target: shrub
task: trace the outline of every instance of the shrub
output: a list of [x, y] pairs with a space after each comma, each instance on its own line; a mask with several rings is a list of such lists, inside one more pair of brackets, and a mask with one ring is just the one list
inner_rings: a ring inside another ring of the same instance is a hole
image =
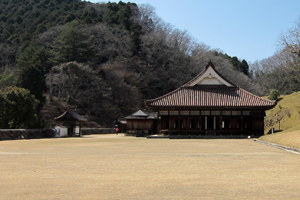
[[268, 98], [270, 100], [277, 100], [280, 95], [278, 90], [273, 89], [273, 91], [272, 89]]
[[36, 127], [38, 123], [38, 119], [37, 115], [38, 111], [37, 109], [39, 101], [35, 99], [33, 95], [30, 94], [30, 91], [22, 88], [14, 87], [8, 87], [1, 90], [0, 91], [0, 129], [32, 128]]
[[291, 111], [289, 109], [285, 109], [285, 113], [290, 119], [291, 115]]

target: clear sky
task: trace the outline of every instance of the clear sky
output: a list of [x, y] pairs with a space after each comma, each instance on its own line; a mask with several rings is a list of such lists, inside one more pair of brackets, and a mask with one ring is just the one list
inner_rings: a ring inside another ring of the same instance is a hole
[[[249, 63], [272, 56], [278, 48], [279, 38], [280, 34], [287, 32], [290, 28], [294, 27], [300, 15], [300, 0], [133, 0], [129, 2], [139, 4], [149, 4], [156, 8], [156, 14], [165, 21], [171, 24], [176, 28], [183, 30], [187, 30], [191, 36], [199, 42], [202, 42], [214, 49], [218, 49], [231, 56], [236, 56], [240, 59], [244, 59]], [[94, 0], [89, 0], [94, 3], [108, 1]], [[112, 0], [109, 2], [120, 2]], [[124, 3], [129, 1], [123, 0]]]

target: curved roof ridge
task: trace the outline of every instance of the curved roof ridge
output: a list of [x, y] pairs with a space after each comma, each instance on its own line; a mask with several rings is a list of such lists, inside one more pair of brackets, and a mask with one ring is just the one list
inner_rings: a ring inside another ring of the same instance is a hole
[[208, 69], [206, 68], [199, 73], [192, 79], [186, 83], [182, 86], [180, 87], [186, 87], [191, 83], [194, 81], [203, 74], [204, 74], [204, 72]]
[[265, 99], [254, 94], [240, 87], [238, 87], [239, 89], [244, 91], [249, 94], [254, 96], [263, 101], [269, 102], [272, 103], [276, 103], [276, 100], [271, 100]]
[[73, 109], [69, 109], [62, 114], [57, 117], [53, 118], [56, 120], [63, 120], [68, 118], [68, 116], [66, 115], [68, 115], [74, 119], [75, 120], [82, 121], [86, 121], [88, 120], [83, 117], [78, 113], [77, 112], [77, 111]]
[[145, 103], [150, 102], [151, 102], [161, 99], [170, 95], [177, 92], [179, 90], [183, 88], [183, 86], [180, 87], [168, 93], [153, 99], [145, 100]]

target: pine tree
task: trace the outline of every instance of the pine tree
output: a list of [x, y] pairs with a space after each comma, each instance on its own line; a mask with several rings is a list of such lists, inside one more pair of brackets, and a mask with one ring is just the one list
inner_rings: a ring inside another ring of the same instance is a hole
[[81, 63], [88, 62], [90, 57], [92, 57], [94, 54], [93, 48], [90, 47], [90, 40], [89, 36], [83, 29], [83, 25], [81, 25], [78, 21], [74, 20], [66, 26], [65, 30], [62, 33], [58, 38], [54, 47], [55, 52], [56, 56], [56, 61], [62, 63], [60, 62], [64, 62], [75, 61]]

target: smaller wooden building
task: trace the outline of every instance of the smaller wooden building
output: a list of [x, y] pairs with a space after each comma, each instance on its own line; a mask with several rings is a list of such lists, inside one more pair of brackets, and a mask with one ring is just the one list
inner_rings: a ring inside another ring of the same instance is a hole
[[76, 126], [79, 126], [79, 136], [81, 136], [81, 123], [87, 121], [87, 119], [86, 119], [80, 115], [74, 110], [68, 110], [59, 116], [54, 118], [55, 120], [60, 121], [63, 126], [67, 127], [68, 131], [67, 131], [68, 136], [73, 136], [75, 132], [76, 128]]
[[152, 134], [156, 134], [157, 130], [157, 112], [149, 112], [140, 110], [122, 119], [126, 119], [127, 123], [126, 131], [126, 135], [130, 135], [140, 137], [147, 136]]

